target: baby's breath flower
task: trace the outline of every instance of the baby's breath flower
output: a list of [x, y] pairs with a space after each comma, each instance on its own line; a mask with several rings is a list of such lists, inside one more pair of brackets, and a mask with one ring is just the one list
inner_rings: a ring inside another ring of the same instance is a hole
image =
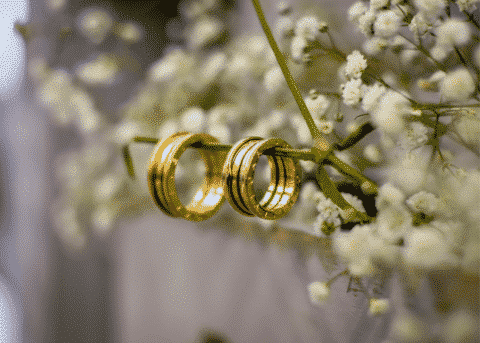
[[300, 165], [305, 172], [309, 173], [314, 171], [316, 167], [316, 165], [313, 161], [299, 160]]
[[476, 5], [479, 1], [480, 0], [456, 0], [456, 2], [461, 12], [462, 11], [466, 11], [468, 12], [473, 11], [477, 8]]
[[27, 65], [28, 75], [36, 82], [42, 82], [46, 80], [48, 76], [48, 74], [50, 70], [44, 57], [37, 57], [31, 59], [27, 61]]
[[187, 66], [189, 63], [187, 54], [181, 49], [174, 49], [167, 53], [167, 55], [153, 64], [150, 68], [148, 75], [149, 79], [154, 82], [162, 82], [167, 81], [171, 79], [176, 76], [178, 72]]
[[369, 10], [359, 17], [358, 22], [358, 27], [362, 33], [368, 37], [372, 35], [373, 33], [373, 27], [376, 17], [376, 12], [371, 9]]
[[360, 78], [362, 74], [362, 73], [367, 67], [367, 62], [363, 55], [357, 50], [356, 50], [347, 56], [347, 61], [346, 65], [344, 69], [345, 75], [349, 78]]
[[58, 12], [64, 9], [67, 1], [65, 0], [47, 0], [46, 3], [48, 8], [53, 12]]
[[339, 217], [334, 217], [324, 218], [321, 214], [319, 215], [318, 215], [313, 225], [314, 232], [317, 236], [321, 237], [325, 237], [329, 236], [336, 230], [341, 226], [341, 221]]
[[457, 19], [448, 19], [439, 26], [436, 31], [437, 35], [437, 44], [444, 46], [462, 46], [468, 43], [470, 40], [471, 33], [469, 24], [461, 20]]
[[402, 144], [407, 150], [411, 150], [419, 147], [424, 145], [428, 140], [428, 128], [421, 123], [417, 122], [410, 122], [407, 126], [406, 130], [404, 131]]
[[413, 16], [413, 17], [408, 27], [415, 37], [417, 41], [419, 37], [424, 35], [424, 34], [430, 30], [431, 26], [430, 24], [425, 17], [425, 15], [421, 12], [420, 12]]
[[288, 122], [288, 117], [286, 113], [282, 111], [278, 110], [273, 110], [269, 115], [267, 121], [269, 125], [272, 130], [278, 130], [284, 127]]
[[366, 13], [368, 9], [364, 2], [362, 1], [357, 1], [349, 7], [348, 14], [349, 20], [353, 22], [358, 23], [361, 16]]
[[420, 11], [433, 18], [437, 17], [439, 15], [444, 11], [447, 4], [447, 0], [414, 0], [414, 2], [416, 6]]
[[386, 87], [381, 84], [377, 82], [374, 85], [366, 87], [362, 99], [362, 108], [365, 112], [370, 113], [374, 111], [379, 103], [380, 98], [381, 98], [386, 91]]
[[373, 37], [371, 38], [366, 40], [363, 45], [363, 51], [368, 55], [373, 56], [378, 54], [382, 51], [388, 46], [388, 42], [386, 39], [378, 37]]
[[291, 6], [288, 2], [284, 1], [282, 1], [277, 4], [277, 11], [279, 15], [283, 16], [287, 16], [292, 10]]
[[183, 112], [180, 119], [180, 123], [183, 129], [190, 132], [194, 132], [194, 133], [203, 131], [204, 127], [206, 123], [206, 115], [204, 111], [200, 108], [196, 107], [191, 107]]
[[94, 195], [97, 201], [101, 201], [104, 202], [110, 200], [116, 193], [119, 189], [121, 185], [121, 181], [116, 175], [112, 174], [108, 174], [103, 177], [95, 182], [94, 187]]
[[366, 158], [370, 161], [376, 163], [378, 163], [382, 161], [382, 156], [380, 151], [377, 146], [373, 144], [368, 144], [364, 149], [363, 153]]
[[411, 229], [413, 220], [412, 216], [405, 206], [401, 205], [396, 205], [380, 210], [377, 216], [377, 231], [380, 237], [386, 241], [393, 244], [397, 244]]
[[294, 33], [294, 25], [292, 19], [288, 16], [282, 16], [277, 19], [277, 20], [275, 24], [275, 33], [280, 37], [287, 37]]
[[424, 342], [428, 340], [428, 326], [419, 318], [411, 314], [403, 312], [399, 312], [395, 317], [393, 321], [391, 330], [391, 334], [396, 341], [407, 342]]
[[375, 10], [379, 10], [383, 8], [388, 6], [389, 2], [389, 0], [371, 0], [370, 3], [370, 8]]
[[349, 270], [350, 274], [360, 277], [365, 276], [372, 275], [374, 271], [374, 267], [371, 260], [371, 250], [368, 242], [370, 234], [372, 236], [373, 228], [369, 225], [356, 225], [349, 233], [341, 232], [335, 232], [333, 235], [333, 244], [335, 252], [345, 261]]
[[362, 97], [362, 80], [360, 79], [353, 79], [344, 84], [342, 93], [343, 101], [346, 105], [351, 106], [357, 105], [360, 101]]
[[136, 123], [132, 121], [127, 121], [118, 125], [114, 133], [114, 141], [119, 144], [125, 144], [130, 142], [135, 136], [140, 135], [141, 131], [139, 125]]
[[297, 139], [300, 144], [310, 144], [312, 140], [312, 137], [307, 125], [300, 114], [296, 114], [291, 117], [291, 125], [296, 129], [297, 135]]
[[302, 63], [304, 59], [305, 51], [308, 46], [308, 43], [306, 39], [302, 36], [294, 36], [291, 42], [291, 50], [292, 58], [294, 61], [298, 63]]
[[306, 16], [299, 19], [296, 23], [294, 31], [295, 35], [303, 38], [310, 42], [317, 40], [320, 30], [323, 26], [322, 22], [318, 18], [314, 16]]
[[213, 136], [217, 138], [220, 142], [222, 144], [230, 144], [231, 142], [231, 131], [226, 125], [216, 124], [218, 125], [208, 127], [208, 133]]
[[77, 115], [75, 122], [80, 132], [87, 134], [94, 132], [99, 129], [101, 116], [97, 110], [96, 110], [92, 99], [87, 92], [79, 89], [76, 89], [72, 94], [70, 101], [73, 108]]
[[446, 74], [443, 80], [441, 88], [441, 94], [444, 101], [465, 101], [472, 95], [475, 90], [475, 82], [470, 72], [465, 68], [459, 68], [455, 70]]
[[387, 38], [392, 36], [396, 34], [400, 27], [401, 19], [394, 11], [388, 10], [386, 11], [381, 11], [377, 14], [376, 19], [374, 25], [374, 33], [378, 36]]
[[113, 20], [109, 13], [104, 10], [96, 9], [89, 8], [83, 12], [80, 16], [79, 22], [80, 30], [91, 42], [95, 44], [99, 44], [105, 39], [111, 28], [113, 24]]
[[382, 315], [388, 312], [390, 308], [389, 300], [387, 299], [383, 299], [371, 298], [369, 301], [369, 313], [371, 316], [375, 316]]
[[430, 50], [430, 54], [433, 59], [438, 61], [442, 61], [446, 59], [447, 57], [453, 50], [451, 46], [436, 44]]
[[[300, 193], [300, 197], [303, 203], [304, 202], [315, 202], [321, 197], [319, 193], [321, 193], [315, 183], [311, 182], [308, 182], [302, 186]], [[300, 162], [305, 162], [307, 161], [300, 160]]]
[[330, 198], [324, 198], [324, 199], [320, 201], [317, 205], [317, 209], [322, 217], [325, 219], [330, 219], [334, 220], [332, 219], [340, 216], [340, 210], [337, 205], [334, 204]]
[[270, 94], [274, 94], [281, 90], [282, 88], [285, 89], [287, 84], [284, 77], [280, 67], [278, 65], [269, 69], [265, 74], [263, 83], [266, 89]]
[[388, 90], [380, 99], [378, 104], [372, 112], [370, 112], [373, 123], [385, 133], [394, 135], [402, 132], [405, 126], [405, 122], [404, 117], [412, 112], [412, 108], [408, 100], [403, 96], [394, 91]]
[[74, 110], [70, 104], [71, 94], [74, 92], [71, 75], [62, 70], [56, 70], [48, 74], [45, 80], [36, 91], [36, 96], [40, 103], [51, 110], [52, 115], [57, 124], [62, 125], [66, 125], [70, 123], [74, 120], [75, 116]]
[[380, 187], [378, 191], [378, 195], [376, 199], [376, 206], [378, 210], [383, 209], [389, 207], [393, 205], [398, 205], [402, 204], [405, 200], [405, 196], [403, 192], [399, 189], [390, 183], [386, 183]]
[[205, 84], [208, 84], [214, 81], [225, 68], [227, 59], [225, 53], [221, 52], [217, 52], [210, 55], [207, 60], [203, 65], [200, 71], [200, 75], [203, 79]]
[[130, 44], [136, 43], [141, 40], [142, 36], [142, 32], [140, 27], [135, 23], [131, 22], [126, 22], [128, 23], [124, 23], [118, 24], [117, 33], [118, 35], [125, 43]]
[[115, 219], [115, 215], [113, 210], [106, 205], [98, 205], [93, 212], [91, 218], [92, 223], [94, 228], [99, 235], [105, 235], [112, 227], [114, 223]]
[[329, 298], [330, 296], [330, 289], [329, 285], [325, 282], [313, 282], [308, 285], [308, 288], [310, 300], [313, 304], [319, 306], [323, 305]]
[[480, 116], [478, 112], [472, 111], [465, 111], [466, 113], [457, 116], [453, 121], [453, 125], [455, 130], [462, 139], [462, 140], [468, 144], [480, 144]]
[[221, 36], [224, 31], [224, 26], [222, 22], [218, 19], [209, 16], [205, 16], [196, 21], [191, 31], [187, 36], [188, 41], [188, 45], [191, 49], [196, 50], [200, 49], [212, 43], [217, 40]]
[[450, 251], [450, 249], [442, 233], [425, 226], [425, 228], [413, 229], [405, 236], [405, 247], [403, 253], [403, 258], [406, 265], [412, 267], [422, 270], [429, 269], [445, 269], [457, 265], [459, 261]]
[[406, 50], [402, 50], [400, 55], [400, 59], [403, 65], [407, 66], [411, 64], [414, 59], [418, 56], [419, 56], [419, 52], [418, 50], [410, 49], [404, 49]]
[[438, 91], [439, 89], [439, 83], [442, 81], [446, 74], [442, 71], [438, 71], [433, 74], [427, 79], [421, 79], [423, 78], [418, 79], [417, 84], [418, 87], [426, 91]]
[[453, 342], [457, 343], [464, 342], [475, 342], [480, 337], [479, 332], [478, 317], [468, 311], [464, 309], [460, 309], [450, 314], [449, 313], [445, 324], [443, 327], [443, 337], [445, 338], [445, 342]]
[[118, 67], [114, 61], [110, 58], [104, 54], [98, 56], [95, 60], [81, 65], [77, 68], [76, 73], [80, 80], [87, 84], [92, 85], [107, 85], [112, 84], [118, 71]]
[[415, 212], [421, 212], [427, 215], [433, 215], [443, 208], [439, 198], [433, 194], [425, 191], [421, 191], [408, 198], [406, 202], [407, 206]]
[[168, 119], [160, 126], [158, 130], [157, 137], [161, 139], [165, 139], [175, 133], [179, 131], [179, 125], [176, 120]]
[[325, 96], [320, 94], [320, 95], [313, 97], [315, 98], [309, 97], [305, 98], [305, 102], [309, 110], [317, 119], [321, 119], [325, 114], [327, 110], [330, 105], [330, 100]]
[[[349, 193], [343, 193], [344, 192], [341, 193], [345, 200], [357, 210], [361, 212], [365, 212], [365, 209], [361, 200], [356, 196]], [[340, 214], [343, 219], [347, 219], [346, 215], [344, 211], [340, 209]]]
[[329, 134], [332, 133], [335, 126], [334, 122], [332, 121], [319, 121], [318, 125], [317, 125], [320, 131], [325, 134]]

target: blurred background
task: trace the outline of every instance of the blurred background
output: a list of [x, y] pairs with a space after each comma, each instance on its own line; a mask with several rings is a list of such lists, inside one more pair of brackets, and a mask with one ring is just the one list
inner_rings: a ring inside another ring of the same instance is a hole
[[[115, 119], [114, 109], [130, 96], [150, 65], [163, 56], [166, 46], [184, 44], [180, 31], [183, 24], [175, 1], [145, 1], [136, 3], [124, 1], [3, 1], [0, 7], [1, 21], [0, 107], [2, 111], [0, 142], [1, 201], [0, 272], [0, 341], [5, 342], [349, 342], [380, 342], [387, 334], [389, 316], [374, 318], [366, 317], [367, 299], [346, 292], [348, 280], [340, 280], [334, 287], [335, 299], [322, 309], [310, 305], [306, 288], [308, 282], [329, 278], [317, 255], [304, 255], [296, 248], [274, 246], [217, 228], [221, 224], [209, 222], [197, 225], [169, 218], [159, 212], [123, 218], [111, 233], [102, 237], [87, 237], [88, 246], [79, 253], [67, 248], [61, 234], [55, 232], [52, 211], [55, 207], [61, 181], [55, 168], [60, 155], [88, 142], [89, 138], [77, 128], [59, 126], [35, 99], [36, 88], [35, 77], [27, 73], [27, 60], [45, 59], [49, 67], [72, 73], [80, 62], [98, 50], [116, 51], [115, 40], [107, 39], [99, 45], [88, 42], [84, 37], [61, 28], [67, 27], [86, 10], [97, 7], [106, 10], [118, 22], [129, 21], [137, 23], [143, 38], [128, 48], [139, 68], [126, 73], [108, 89], [88, 90], [105, 100], [106, 115]], [[261, 33], [249, 1], [222, 1], [221, 5], [234, 27], [232, 37], [239, 32]], [[269, 19], [276, 8], [273, 2], [263, 1]], [[343, 10], [350, 2], [323, 1], [322, 5], [336, 4]], [[16, 31], [13, 23], [30, 24]]]

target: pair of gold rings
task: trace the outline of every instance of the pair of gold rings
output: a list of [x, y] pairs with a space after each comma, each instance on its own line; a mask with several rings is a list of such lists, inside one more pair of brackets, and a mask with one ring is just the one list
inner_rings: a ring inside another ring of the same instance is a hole
[[[211, 146], [219, 143], [215, 137], [201, 133], [194, 134], [186, 132], [179, 132], [158, 143], [153, 151], [148, 170], [148, 183], [151, 196], [158, 207], [166, 214], [173, 217], [180, 217], [193, 221], [200, 221], [212, 217], [220, 208], [226, 198], [230, 204], [237, 212], [247, 216], [257, 216], [264, 219], [272, 220], [281, 218], [288, 213], [298, 198], [300, 187], [301, 169], [296, 159], [289, 157], [268, 155], [271, 177], [269, 187], [260, 201], [256, 200], [253, 180], [256, 166], [261, 155], [267, 150], [277, 147], [290, 148], [289, 144], [279, 138], [269, 139], [263, 139], [259, 137], [249, 137], [238, 142], [228, 151], [206, 149], [201, 146]], [[178, 197], [175, 181], [175, 169], [181, 156], [188, 148], [198, 149], [206, 166], [206, 174], [203, 182], [188, 205], [183, 205]]]

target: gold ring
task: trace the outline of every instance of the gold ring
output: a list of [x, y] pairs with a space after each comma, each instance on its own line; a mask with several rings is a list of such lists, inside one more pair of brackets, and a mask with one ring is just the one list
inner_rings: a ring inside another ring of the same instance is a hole
[[181, 217], [188, 220], [195, 221], [205, 220], [211, 217], [219, 210], [225, 199], [223, 193], [222, 168], [226, 155], [225, 151], [209, 151], [205, 149], [198, 149], [206, 166], [206, 174], [202, 184], [195, 194], [193, 198], [187, 206], [183, 205], [178, 197], [175, 181], [175, 170], [181, 155], [190, 147], [195, 143], [208, 144], [218, 144], [219, 142], [216, 138], [207, 134], [194, 134], [186, 132], [179, 132], [158, 143], [153, 152], [149, 166], [148, 179], [150, 192], [157, 206], [166, 214], [173, 217]]
[[251, 213], [261, 218], [271, 220], [279, 219], [287, 214], [291, 209], [297, 200], [299, 195], [301, 178], [301, 169], [299, 163], [294, 159], [289, 157], [273, 156], [268, 156], [269, 164], [271, 172], [271, 180], [267, 191], [260, 201], [256, 200], [253, 182], [255, 168], [263, 152], [276, 147], [291, 148], [290, 145], [281, 139], [275, 138], [256, 142], [249, 149], [242, 161], [240, 171], [238, 178], [240, 185], [240, 194], [242, 201]]
[[243, 158], [251, 146], [263, 138], [258, 137], [248, 137], [238, 142], [232, 147], [227, 155], [223, 169], [222, 176], [224, 185], [225, 197], [233, 209], [243, 215], [248, 216], [255, 216], [252, 212], [248, 210], [246, 204], [244, 204], [240, 194], [240, 181], [238, 177]]
[[157, 206], [166, 214], [173, 217], [176, 217], [170, 210], [164, 194], [163, 186], [163, 170], [165, 165], [169, 159], [169, 154], [172, 150], [177, 138], [185, 136], [186, 132], [179, 132], [170, 136], [156, 145], [151, 156], [148, 171], [148, 184], [150, 193]]

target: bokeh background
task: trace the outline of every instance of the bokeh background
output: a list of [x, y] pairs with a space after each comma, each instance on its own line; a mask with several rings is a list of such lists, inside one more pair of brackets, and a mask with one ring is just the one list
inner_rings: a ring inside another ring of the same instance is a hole
[[[316, 255], [305, 257], [295, 249], [285, 249], [231, 234], [206, 223], [198, 225], [169, 218], [160, 213], [123, 220], [113, 233], [93, 244], [82, 254], [72, 254], [66, 250], [53, 230], [51, 211], [57, 182], [54, 170], [55, 161], [59, 154], [79, 144], [82, 139], [74, 132], [56, 127], [47, 114], [34, 100], [34, 84], [26, 75], [26, 58], [45, 56], [50, 63], [68, 67], [82, 52], [82, 41], [72, 50], [57, 50], [53, 40], [47, 39], [28, 48], [18, 32], [13, 29], [14, 22], [33, 22], [48, 31], [61, 24], [62, 18], [51, 18], [43, 0], [5, 1], [0, 4], [1, 24], [0, 102], [1, 114], [0, 148], [1, 196], [0, 271], [0, 341], [9, 342], [320, 342], [381, 342], [387, 335], [390, 315], [375, 319], [367, 316], [367, 299], [346, 292], [348, 280], [342, 279], [334, 285], [332, 302], [322, 308], [313, 307], [309, 301], [306, 286], [312, 281], [325, 279], [329, 276]], [[143, 42], [135, 51], [142, 68], [159, 58], [168, 42], [166, 27], [167, 20], [178, 16], [175, 2], [154, 1], [132, 2], [100, 2], [70, 1], [68, 11], [75, 13], [90, 6], [106, 8], [120, 18], [137, 21], [149, 30]], [[249, 0], [226, 4], [237, 13], [238, 31], [261, 32]], [[108, 95], [113, 102], [129, 96], [134, 79], [127, 79]], [[340, 10], [348, 8], [350, 1], [341, 2], [331, 0], [326, 6], [335, 4]], [[263, 0], [270, 19], [275, 5]]]

